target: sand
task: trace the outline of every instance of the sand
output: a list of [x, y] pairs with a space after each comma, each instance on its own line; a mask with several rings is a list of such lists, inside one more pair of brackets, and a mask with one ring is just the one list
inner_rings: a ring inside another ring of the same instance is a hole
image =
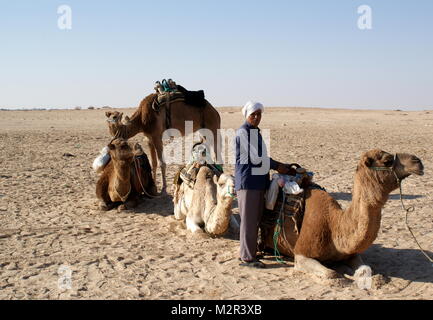
[[[301, 273], [294, 271], [291, 259], [283, 266], [272, 258], [265, 259], [268, 268], [261, 270], [238, 267], [238, 236], [232, 232], [223, 237], [193, 236], [186, 231], [185, 224], [174, 219], [170, 194], [160, 199], [146, 200], [130, 213], [98, 212], [94, 189], [98, 176], [91, 170], [92, 161], [109, 139], [104, 110], [53, 110], [49, 111], [0, 111], [0, 299], [433, 299], [433, 268], [421, 253], [406, 229], [397, 191], [393, 192], [384, 208], [381, 229], [374, 243], [362, 256], [375, 272], [370, 290], [361, 290], [353, 280], [339, 286], [322, 284]], [[296, 108], [267, 108], [260, 128], [271, 129], [271, 154], [274, 159], [290, 163], [297, 162], [315, 173], [315, 181], [324, 187], [346, 208], [350, 201], [354, 169], [362, 152], [376, 147], [389, 152], [409, 152], [421, 158], [425, 166], [425, 175], [410, 177], [403, 182], [404, 202], [417, 208], [408, 221], [421, 244], [432, 257], [433, 240], [432, 171], [433, 112], [371, 111]], [[238, 108], [219, 108], [223, 128], [238, 128], [243, 121]], [[168, 166], [169, 191], [176, 166]], [[143, 136], [136, 136], [133, 141], [143, 142]], [[233, 166], [225, 166], [226, 171], [233, 172]], [[125, 114], [131, 114], [134, 109], [124, 109]], [[159, 188], [162, 179], [158, 174]], [[58, 282], [65, 278], [71, 281]]]

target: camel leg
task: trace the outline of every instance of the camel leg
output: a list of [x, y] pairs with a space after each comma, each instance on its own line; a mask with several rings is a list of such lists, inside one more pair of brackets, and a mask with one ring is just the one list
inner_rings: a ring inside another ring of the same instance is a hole
[[166, 191], [167, 186], [166, 181], [166, 165], [164, 161], [163, 160], [163, 147], [162, 140], [158, 140], [154, 139], [153, 142], [154, 145], [157, 153], [159, 163], [162, 177], [162, 193], [165, 193]]
[[214, 156], [214, 160], [216, 164], [221, 164], [219, 163], [220, 161], [222, 165], [224, 161], [224, 159], [222, 159], [222, 155], [224, 154], [223, 150], [221, 150], [222, 142], [221, 140], [222, 138], [218, 130], [216, 129], [213, 130], [214, 140], [214, 144], [212, 147], [214, 148], [213, 152]]
[[189, 230], [193, 233], [195, 233], [201, 231], [201, 229], [194, 220], [193, 218], [187, 216], [186, 221], [187, 230]]
[[174, 215], [176, 220], [184, 220], [185, 218], [185, 216], [182, 211], [182, 199], [179, 199], [174, 205]]
[[295, 255], [295, 270], [297, 270], [317, 277], [323, 279], [331, 279], [340, 278], [337, 272], [324, 266], [317, 260], [300, 255]]
[[138, 203], [138, 196], [133, 196], [125, 202], [121, 204], [118, 208], [118, 212], [128, 210], [136, 207]]
[[148, 141], [148, 146], [150, 153], [151, 158], [152, 174], [153, 179], [155, 182], [156, 184], [156, 176], [158, 164], [157, 160], [157, 156], [155, 147], [153, 143], [149, 138]]
[[107, 203], [106, 201], [102, 200], [101, 200], [98, 207], [100, 209], [98, 210], [104, 211], [108, 211], [112, 209], [113, 209], [114, 205], [112, 202]]

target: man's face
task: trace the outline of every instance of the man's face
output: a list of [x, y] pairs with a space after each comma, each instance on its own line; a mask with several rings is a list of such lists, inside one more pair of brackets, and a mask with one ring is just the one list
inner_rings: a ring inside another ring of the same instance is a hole
[[260, 123], [262, 115], [262, 111], [260, 110], [258, 110], [253, 113], [249, 115], [247, 119], [248, 123], [254, 127], [258, 127], [258, 126]]

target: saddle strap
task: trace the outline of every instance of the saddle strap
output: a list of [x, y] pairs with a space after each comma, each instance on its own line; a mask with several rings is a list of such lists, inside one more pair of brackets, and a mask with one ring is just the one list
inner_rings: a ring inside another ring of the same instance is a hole
[[166, 106], [166, 129], [172, 128], [171, 127], [171, 118], [170, 101], [170, 94], [166, 94], [166, 102], [165, 100]]

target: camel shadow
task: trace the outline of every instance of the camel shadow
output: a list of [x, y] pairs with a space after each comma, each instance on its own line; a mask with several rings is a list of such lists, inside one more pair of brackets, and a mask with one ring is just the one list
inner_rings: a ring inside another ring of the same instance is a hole
[[[352, 201], [352, 195], [351, 193], [339, 192], [333, 192], [329, 193], [335, 200], [350, 201]], [[425, 196], [421, 195], [404, 195], [402, 196], [403, 200], [410, 200], [415, 199], [422, 198]], [[398, 194], [392, 194], [389, 196], [389, 200], [400, 200], [400, 195]]]
[[[371, 266], [374, 274], [381, 274], [388, 277], [394, 277], [414, 282], [433, 283], [433, 264], [429, 262], [419, 249], [403, 249], [387, 248], [375, 243], [362, 256], [366, 264]], [[426, 254], [433, 258], [433, 252], [425, 250]]]
[[137, 214], [147, 214], [151, 213], [160, 215], [164, 217], [170, 216], [174, 214], [174, 208], [171, 194], [165, 194], [158, 198], [148, 199], [142, 199], [137, 207], [134, 208], [133, 212]]

